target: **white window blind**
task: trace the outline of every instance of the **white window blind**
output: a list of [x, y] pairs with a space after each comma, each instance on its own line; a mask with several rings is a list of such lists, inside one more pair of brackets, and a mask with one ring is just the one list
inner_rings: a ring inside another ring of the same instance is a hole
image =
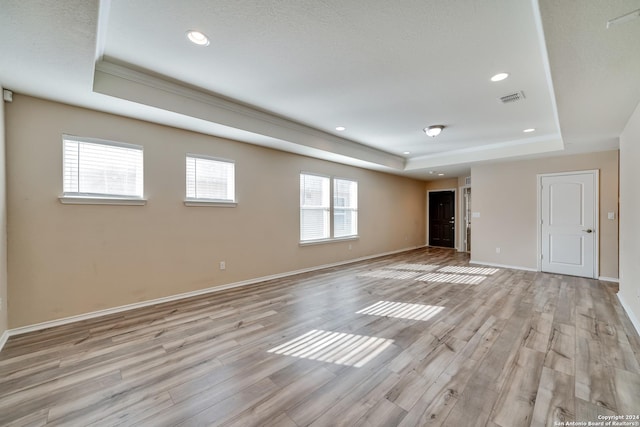
[[203, 200], [229, 202], [235, 202], [235, 166], [234, 162], [215, 159], [188, 154], [186, 157], [186, 196], [188, 200]]
[[300, 174], [300, 240], [303, 241], [326, 239], [330, 237], [330, 180], [328, 177], [306, 174]]
[[109, 197], [142, 198], [143, 194], [143, 148], [139, 146], [105, 141], [64, 136], [63, 141], [63, 190], [65, 196], [96, 197]]
[[333, 218], [334, 216], [334, 237], [344, 237], [357, 235], [358, 203], [357, 182], [343, 179], [334, 179], [334, 191], [333, 195], [334, 205]]

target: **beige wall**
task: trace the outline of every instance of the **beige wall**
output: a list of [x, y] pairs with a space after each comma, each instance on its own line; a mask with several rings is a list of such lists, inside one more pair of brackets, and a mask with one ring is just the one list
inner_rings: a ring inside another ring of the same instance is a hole
[[[6, 172], [5, 149], [5, 126], [4, 101], [0, 100], [0, 300], [0, 337], [8, 328], [8, 318], [7, 281], [7, 248], [6, 219], [7, 215], [6, 204]], [[0, 94], [4, 91], [0, 85]]]
[[[600, 231], [599, 238], [600, 258], [599, 273], [601, 277], [618, 278], [618, 220], [607, 220], [607, 212], [618, 212], [618, 151], [608, 151], [595, 153], [481, 165], [472, 168], [472, 212], [479, 212], [481, 216], [472, 220], [472, 252], [471, 259], [476, 262], [491, 263], [533, 269], [537, 269], [537, 174], [600, 169]], [[501, 248], [501, 253], [497, 255], [495, 247]]]
[[459, 179], [457, 178], [451, 178], [439, 180], [429, 181], [425, 183], [425, 187], [427, 191], [440, 190], [458, 189], [458, 185]]
[[[425, 233], [425, 201], [424, 182], [333, 163], [28, 97], [17, 95], [6, 110], [7, 119], [9, 270], [9, 324], [12, 328], [229, 283], [423, 245]], [[62, 191], [62, 133], [120, 141], [144, 146], [146, 206], [115, 206], [63, 205], [57, 200]], [[299, 174], [301, 170], [355, 179], [359, 181], [359, 241], [299, 247]], [[185, 183], [185, 152], [192, 152], [236, 160], [238, 208], [185, 207], [183, 203]], [[219, 270], [218, 262], [225, 260], [226, 271]]]
[[619, 295], [629, 313], [630, 317], [634, 317], [635, 325], [640, 334], [640, 224], [638, 220], [640, 216], [640, 199], [639, 194], [640, 172], [640, 103], [620, 136], [620, 272], [620, 290]]

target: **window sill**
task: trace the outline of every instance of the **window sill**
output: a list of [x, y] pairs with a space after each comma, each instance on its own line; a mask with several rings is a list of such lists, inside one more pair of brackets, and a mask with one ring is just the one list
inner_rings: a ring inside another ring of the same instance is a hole
[[188, 199], [184, 201], [184, 206], [195, 207], [231, 207], [229, 208], [237, 207], [237, 202], [219, 201], [198, 200], [194, 199]]
[[94, 197], [72, 196], [64, 195], [66, 196], [59, 196], [59, 199], [62, 204], [74, 204], [97, 205], [119, 205], [142, 206], [146, 204], [147, 200], [138, 198], [129, 198], [107, 197]]
[[309, 246], [325, 244], [332, 243], [336, 243], [346, 241], [352, 241], [359, 240], [359, 235], [353, 236], [348, 236], [336, 238], [324, 239], [319, 240], [301, 241], [299, 242], [299, 246]]

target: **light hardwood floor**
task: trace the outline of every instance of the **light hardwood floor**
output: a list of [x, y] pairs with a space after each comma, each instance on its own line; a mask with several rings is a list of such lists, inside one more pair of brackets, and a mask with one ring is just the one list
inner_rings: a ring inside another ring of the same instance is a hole
[[468, 265], [468, 256], [443, 249], [420, 249], [396, 255], [122, 313], [11, 338], [0, 355], [0, 425], [85, 425], [375, 426], [553, 426], [555, 421], [598, 421], [598, 415], [640, 415], [640, 339], [617, 301], [615, 284], [573, 277]]

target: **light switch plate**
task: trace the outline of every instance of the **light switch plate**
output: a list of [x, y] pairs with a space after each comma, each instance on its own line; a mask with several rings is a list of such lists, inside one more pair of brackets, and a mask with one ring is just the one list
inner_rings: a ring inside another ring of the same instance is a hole
[[615, 217], [615, 212], [608, 212], [608, 218], [609, 220], [613, 220], [617, 219]]
[[479, 218], [480, 216], [480, 212], [472, 212], [472, 218]]

